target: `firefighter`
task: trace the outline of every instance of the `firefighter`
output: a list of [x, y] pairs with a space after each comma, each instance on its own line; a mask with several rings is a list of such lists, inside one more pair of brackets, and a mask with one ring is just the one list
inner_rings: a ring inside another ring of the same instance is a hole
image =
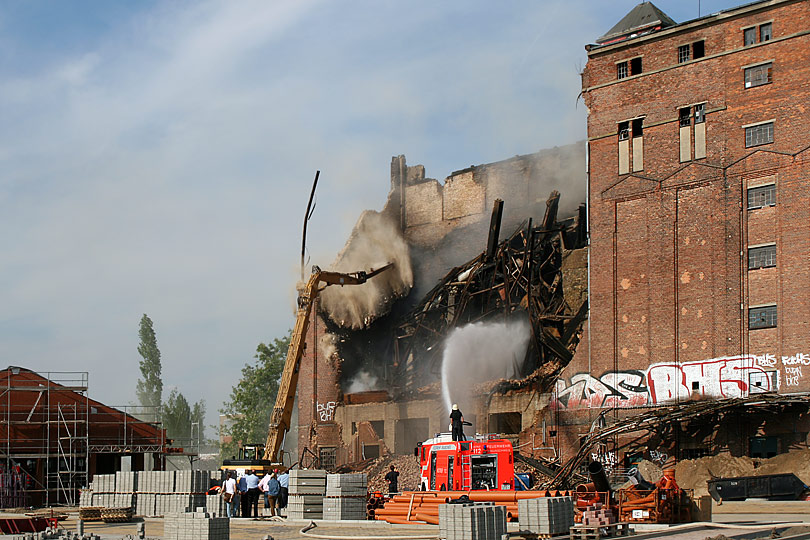
[[463, 415], [457, 404], [452, 404], [452, 410], [449, 416], [451, 420], [452, 440], [455, 441], [464, 441], [465, 437], [463, 431]]

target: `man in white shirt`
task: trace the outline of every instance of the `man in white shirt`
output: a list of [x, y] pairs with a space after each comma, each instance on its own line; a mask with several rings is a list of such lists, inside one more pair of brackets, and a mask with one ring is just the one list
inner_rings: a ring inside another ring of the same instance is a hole
[[226, 507], [226, 513], [228, 517], [236, 517], [236, 503], [235, 499], [236, 487], [236, 481], [233, 477], [232, 473], [228, 471], [224, 484], [224, 488]]

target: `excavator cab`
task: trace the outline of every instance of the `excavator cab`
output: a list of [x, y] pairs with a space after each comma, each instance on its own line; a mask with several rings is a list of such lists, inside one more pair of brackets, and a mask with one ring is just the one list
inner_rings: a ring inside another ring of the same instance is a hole
[[223, 460], [222, 470], [235, 470], [241, 474], [247, 470], [253, 470], [256, 474], [260, 476], [279, 467], [279, 463], [274, 463], [270, 460], [262, 459], [265, 452], [265, 445], [261, 443], [241, 445], [238, 450], [238, 456], [230, 459]]

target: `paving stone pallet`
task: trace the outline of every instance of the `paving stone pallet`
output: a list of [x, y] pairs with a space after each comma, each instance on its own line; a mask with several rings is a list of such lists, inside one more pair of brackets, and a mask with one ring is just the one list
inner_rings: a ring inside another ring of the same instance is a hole
[[618, 536], [629, 536], [632, 532], [627, 522], [620, 522], [607, 525], [595, 526], [579, 526], [571, 527], [569, 531], [569, 536], [570, 540], [598, 540], [605, 537]]
[[448, 540], [481, 540], [500, 539], [506, 532], [506, 507], [493, 505], [493, 503], [469, 503], [467, 504], [445, 504], [439, 506], [439, 537]]
[[163, 540], [230, 540], [230, 520], [226, 517], [213, 517], [202, 508], [197, 508], [195, 512], [188, 513], [166, 514], [164, 521], [164, 529]]
[[533, 499], [518, 500], [518, 515], [520, 530], [529, 531], [537, 535], [555, 535], [566, 534], [574, 524], [574, 501], [572, 497], [545, 497]]

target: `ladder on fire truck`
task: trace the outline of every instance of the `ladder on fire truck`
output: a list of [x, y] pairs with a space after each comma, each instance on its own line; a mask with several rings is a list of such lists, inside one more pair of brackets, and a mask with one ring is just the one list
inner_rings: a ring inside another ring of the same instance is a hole
[[467, 454], [462, 454], [461, 457], [462, 481], [462, 490], [472, 490], [472, 472], [471, 455]]

